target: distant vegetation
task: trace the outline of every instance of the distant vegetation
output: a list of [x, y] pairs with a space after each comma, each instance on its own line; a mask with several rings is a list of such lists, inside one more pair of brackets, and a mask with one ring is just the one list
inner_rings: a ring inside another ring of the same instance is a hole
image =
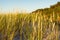
[[31, 12], [33, 13], [27, 14], [18, 14], [20, 13], [12, 14], [0, 14], [0, 40], [60, 40], [60, 2], [58, 2], [58, 3], [50, 7], [51, 8], [39, 9], [38, 10]]
[[60, 2], [56, 3], [58, 4], [52, 5], [51, 4], [50, 8], [38, 9], [37, 10], [32, 12], [33, 13], [41, 12], [41, 10], [43, 14], [51, 14], [54, 10], [55, 14], [59, 13], [60, 15]]

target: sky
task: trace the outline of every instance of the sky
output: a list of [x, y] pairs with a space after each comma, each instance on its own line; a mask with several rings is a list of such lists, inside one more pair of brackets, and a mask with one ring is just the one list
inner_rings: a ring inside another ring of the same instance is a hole
[[35, 10], [43, 8], [50, 7], [50, 5], [56, 4], [56, 3], [60, 1], [60, 0], [0, 0], [0, 11], [3, 12], [9, 12], [10, 10], [10, 12], [18, 10], [16, 11], [22, 11], [31, 12]]

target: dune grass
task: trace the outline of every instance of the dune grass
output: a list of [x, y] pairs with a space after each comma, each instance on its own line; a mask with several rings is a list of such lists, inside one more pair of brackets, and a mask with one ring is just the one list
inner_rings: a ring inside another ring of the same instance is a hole
[[[0, 14], [0, 40], [58, 40], [59, 38], [59, 34], [58, 30], [59, 26], [58, 24], [59, 18], [60, 17], [57, 13], [57, 16], [53, 11], [51, 14], [47, 15], [42, 13], [43, 12], [39, 12], [37, 13], [23, 14], [15, 13], [17, 14]], [[57, 22], [57, 23], [56, 24], [56, 22]]]

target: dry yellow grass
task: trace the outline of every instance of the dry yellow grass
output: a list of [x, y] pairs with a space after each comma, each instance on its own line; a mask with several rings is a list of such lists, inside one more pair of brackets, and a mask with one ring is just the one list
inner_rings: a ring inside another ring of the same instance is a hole
[[[49, 15], [50, 17], [48, 17], [48, 15], [46, 15], [39, 12], [38, 13], [32, 13], [32, 14], [19, 14], [17, 13], [17, 14], [0, 14], [0, 40], [58, 40], [58, 35], [57, 34], [59, 31], [58, 31], [58, 28], [59, 28], [58, 24], [56, 24], [56, 20], [54, 18], [55, 18], [56, 15], [54, 15], [54, 13], [52, 13], [53, 14], [53, 16], [51, 14]], [[58, 15], [56, 19], [58, 19]], [[57, 21], [58, 22], [58, 20]], [[60, 17], [60, 16], [59, 17]], [[54, 19], [54, 20], [53, 19]], [[55, 38], [55, 39], [54, 39]]]

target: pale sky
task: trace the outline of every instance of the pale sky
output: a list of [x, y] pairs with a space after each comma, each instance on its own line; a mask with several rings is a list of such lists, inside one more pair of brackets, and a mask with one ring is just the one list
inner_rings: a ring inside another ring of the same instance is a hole
[[31, 11], [35, 10], [48, 7], [51, 5], [55, 4], [60, 1], [60, 0], [0, 0], [0, 11], [3, 12], [13, 11], [13, 9], [16, 10], [18, 9], [20, 11], [24, 10], [23, 11], [33, 12]]

